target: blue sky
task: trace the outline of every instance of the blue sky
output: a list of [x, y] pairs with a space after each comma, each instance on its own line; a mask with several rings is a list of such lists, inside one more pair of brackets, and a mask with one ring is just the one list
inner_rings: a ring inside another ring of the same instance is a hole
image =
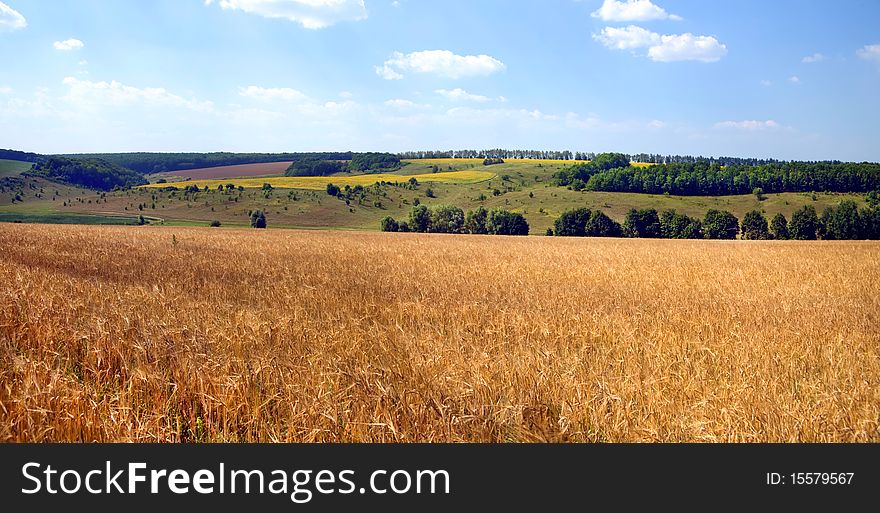
[[666, 0], [419, 1], [413, 0], [0, 0], [0, 146], [42, 152], [145, 151], [271, 151], [523, 148], [880, 161], [880, 2], [873, 0], [828, 1]]

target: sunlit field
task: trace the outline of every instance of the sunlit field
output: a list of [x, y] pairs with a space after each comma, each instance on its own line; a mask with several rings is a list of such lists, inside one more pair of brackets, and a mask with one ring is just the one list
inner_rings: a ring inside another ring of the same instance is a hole
[[332, 442], [553, 441], [810, 441], [880, 441], [880, 244], [873, 242], [682, 241], [243, 230], [149, 227], [97, 227], [0, 224], [0, 441], [328, 441]]
[[276, 188], [316, 190], [324, 190], [329, 183], [344, 187], [345, 185], [354, 186], [358, 185], [367, 186], [380, 182], [405, 182], [414, 176], [419, 182], [453, 184], [471, 184], [486, 181], [496, 177], [494, 173], [486, 171], [471, 170], [467, 171], [456, 171], [414, 175], [402, 175], [386, 173], [354, 175], [319, 176], [311, 177], [287, 177], [241, 178], [190, 180], [183, 183], [155, 183], [142, 186], [142, 188], [162, 188], [170, 186], [192, 186], [215, 188], [228, 184], [232, 184], [236, 187], [253, 188], [262, 188], [266, 183]]

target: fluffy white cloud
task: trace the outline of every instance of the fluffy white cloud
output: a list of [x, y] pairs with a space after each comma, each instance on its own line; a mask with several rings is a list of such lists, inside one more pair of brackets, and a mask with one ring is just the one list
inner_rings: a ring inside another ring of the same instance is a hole
[[716, 62], [727, 54], [726, 46], [713, 37], [709, 36], [695, 36], [689, 33], [677, 35], [662, 35], [660, 44], [649, 47], [648, 55], [652, 60], [660, 62], [668, 62], [694, 60], [704, 62]]
[[53, 47], [57, 50], [62, 51], [68, 51], [81, 49], [85, 46], [82, 41], [74, 38], [72, 38], [62, 41], [57, 41], [53, 43]]
[[72, 77], [66, 77], [62, 83], [68, 87], [68, 92], [65, 98], [70, 104], [80, 107], [97, 106], [127, 107], [134, 106], [159, 106], [179, 108], [202, 112], [207, 112], [213, 110], [213, 103], [208, 101], [189, 100], [169, 92], [163, 88], [140, 88], [126, 85], [116, 81], [111, 82], [82, 80]]
[[[342, 21], [355, 21], [367, 19], [367, 12], [363, 0], [219, 0], [218, 4], [225, 10], [237, 10], [270, 18], [277, 18], [286, 19], [300, 24], [307, 29], [321, 29]], [[212, 5], [215, 0], [205, 0], [205, 5]]]
[[631, 25], [623, 28], [609, 27], [604, 28], [599, 34], [595, 34], [593, 38], [603, 44], [608, 48], [622, 50], [649, 47], [660, 43], [660, 35], [638, 26]]
[[3, 2], [0, 2], [0, 31], [5, 30], [14, 30], [24, 28], [27, 26], [26, 19], [18, 12]]
[[814, 53], [814, 54], [804, 57], [802, 60], [803, 63], [817, 63], [825, 60], [827, 58], [821, 53]]
[[239, 91], [240, 96], [256, 99], [263, 101], [284, 101], [288, 102], [305, 100], [307, 98], [305, 94], [297, 90], [289, 88], [266, 88], [252, 85], [245, 87], [241, 87]]
[[391, 107], [397, 109], [410, 109], [419, 106], [414, 102], [404, 99], [391, 99], [384, 102], [384, 106]]
[[602, 21], [624, 22], [639, 21], [662, 20], [669, 19], [677, 21], [683, 19], [679, 16], [670, 14], [662, 8], [648, 0], [626, 0], [622, 1], [614, 0], [605, 0], [600, 8], [590, 16], [604, 20]]
[[455, 101], [487, 102], [491, 100], [489, 97], [470, 93], [460, 88], [456, 88], [451, 90], [443, 89], [438, 89], [434, 92], [450, 100]]
[[13, 93], [13, 89], [10, 87], [3, 86], [1, 87], [0, 88], [0, 95], [8, 95]]
[[769, 87], [773, 85], [773, 82], [770, 80], [764, 79], [760, 81], [760, 84], [765, 87]]
[[800, 80], [798, 76], [793, 76], [789, 77], [788, 81], [794, 84], [796, 84], [800, 83]]
[[866, 45], [860, 49], [856, 52], [858, 56], [862, 59], [871, 61], [880, 62], [880, 44], [873, 44], [871, 45]]
[[658, 62], [669, 62], [694, 60], [704, 62], [714, 62], [719, 60], [727, 54], [727, 47], [712, 36], [696, 36], [690, 33], [674, 35], [661, 35], [638, 26], [631, 25], [624, 28], [606, 27], [598, 34], [594, 34], [593, 38], [608, 48], [620, 50], [632, 50], [642, 48], [648, 48], [647, 56], [651, 59]]
[[504, 63], [493, 57], [486, 55], [459, 55], [447, 50], [429, 50], [409, 53], [394, 52], [390, 59], [386, 60], [382, 65], [375, 68], [378, 75], [387, 80], [398, 80], [404, 78], [403, 72], [429, 73], [437, 75], [441, 77], [454, 79], [472, 76], [487, 76], [505, 69]]
[[776, 121], [772, 120], [758, 121], [760, 120], [745, 120], [743, 121], [724, 121], [715, 124], [715, 128], [722, 129], [733, 129], [747, 131], [753, 131], [774, 130], [780, 128], [780, 126]]

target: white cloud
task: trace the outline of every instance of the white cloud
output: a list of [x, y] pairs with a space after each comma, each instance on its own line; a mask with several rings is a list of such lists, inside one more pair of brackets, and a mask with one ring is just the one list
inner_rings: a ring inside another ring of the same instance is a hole
[[814, 53], [814, 54], [807, 56], [802, 59], [802, 63], [817, 63], [826, 60], [826, 57], [821, 53]]
[[880, 62], [880, 44], [874, 44], [870, 45], [866, 45], [860, 49], [856, 52], [859, 58], [871, 61]]
[[773, 85], [773, 82], [770, 80], [766, 80], [766, 79], [760, 81], [760, 84], [765, 87], [769, 87]]
[[648, 55], [652, 60], [660, 62], [668, 62], [694, 60], [704, 62], [716, 62], [727, 54], [726, 45], [720, 43], [712, 36], [695, 36], [689, 33], [677, 35], [667, 35], [661, 36], [661, 44], [649, 47]]
[[594, 34], [593, 38], [601, 43], [608, 48], [621, 50], [641, 48], [646, 47], [653, 46], [660, 43], [660, 35], [638, 26], [631, 25], [623, 28], [606, 27], [598, 34]]
[[116, 107], [139, 106], [159, 106], [181, 108], [201, 112], [207, 112], [213, 110], [213, 103], [208, 101], [189, 100], [169, 92], [163, 88], [140, 88], [126, 85], [116, 81], [107, 82], [103, 81], [97, 82], [86, 80], [81, 80], [74, 77], [67, 77], [61, 82], [69, 88], [65, 100], [74, 105], [82, 107], [95, 106], [111, 106]]
[[7, 30], [13, 30], [25, 28], [27, 25], [26, 19], [20, 13], [1, 1], [0, 4], [0, 31]]
[[619, 22], [662, 20], [668, 19], [677, 21], [683, 19], [679, 16], [670, 14], [662, 8], [653, 3], [649, 0], [626, 0], [622, 1], [614, 0], [605, 0], [600, 8], [591, 14], [592, 17], [599, 18], [604, 21]]
[[57, 41], [53, 43], [54, 49], [61, 51], [67, 51], [76, 50], [80, 49], [84, 47], [84, 43], [80, 40], [73, 38], [62, 41]]
[[788, 81], [794, 84], [796, 84], [800, 83], [800, 80], [798, 76], [792, 76], [788, 78]]
[[239, 91], [240, 96], [246, 97], [263, 101], [283, 101], [290, 102], [301, 101], [307, 99], [305, 94], [297, 90], [289, 88], [266, 88], [252, 85], [245, 87], [241, 87]]
[[451, 90], [441, 89], [434, 90], [436, 93], [452, 101], [462, 101], [485, 102], [490, 101], [490, 98], [482, 95], [474, 94], [468, 92], [460, 88], [456, 88]]
[[386, 107], [390, 107], [393, 109], [403, 110], [416, 109], [426, 109], [432, 107], [429, 105], [423, 104], [408, 100], [405, 100], [401, 98], [395, 98], [392, 100], [387, 100], [383, 103]]
[[780, 125], [774, 120], [767, 120], [763, 121], [755, 120], [745, 120], [743, 121], [725, 121], [714, 124], [716, 129], [733, 129], [747, 131], [754, 131], [775, 130], [780, 128]]
[[459, 55], [447, 50], [429, 50], [409, 53], [394, 52], [390, 59], [386, 60], [382, 65], [375, 68], [378, 75], [387, 80], [398, 80], [404, 78], [403, 72], [429, 73], [437, 75], [441, 77], [454, 79], [472, 76], [487, 76], [505, 69], [504, 63], [493, 57], [486, 55]]
[[[220, 7], [225, 10], [240, 10], [246, 13], [254, 14], [269, 18], [275, 18], [286, 19], [300, 24], [306, 29], [321, 29], [339, 22], [348, 21], [359, 21], [367, 18], [367, 12], [363, 0], [219, 0]], [[205, 5], [212, 5], [215, 0], [205, 0]]]
[[647, 54], [650, 59], [659, 62], [689, 61], [714, 62], [719, 60], [727, 54], [727, 47], [712, 36], [696, 36], [690, 33], [674, 35], [661, 35], [637, 26], [631, 25], [623, 28], [606, 27], [598, 34], [594, 34], [593, 38], [608, 48], [620, 50], [632, 50], [640, 48], [648, 48]]

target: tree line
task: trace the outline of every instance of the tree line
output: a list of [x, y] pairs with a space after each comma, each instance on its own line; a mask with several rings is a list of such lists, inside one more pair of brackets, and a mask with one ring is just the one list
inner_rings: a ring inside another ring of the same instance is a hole
[[378, 172], [393, 171], [401, 168], [401, 161], [399, 156], [388, 153], [353, 153], [348, 161], [327, 159], [316, 156], [312, 156], [292, 162], [284, 174], [287, 176], [327, 176], [342, 172]]
[[35, 163], [32, 170], [26, 174], [97, 190], [107, 191], [117, 188], [125, 188], [148, 183], [142, 174], [136, 172], [116, 164], [99, 159], [89, 158], [50, 157], [44, 161]]
[[147, 152], [129, 153], [105, 153], [65, 155], [69, 157], [88, 158], [98, 158], [127, 168], [142, 174], [148, 174], [235, 165], [263, 163], [296, 161], [308, 158], [314, 158], [322, 160], [337, 160], [348, 161], [352, 160], [353, 152], [314, 152], [292, 153], [240, 153], [224, 152], [202, 153], [151, 153]]
[[443, 205], [430, 208], [424, 205], [417, 205], [412, 208], [408, 220], [399, 221], [390, 216], [383, 218], [380, 224], [381, 230], [385, 232], [408, 232], [431, 233], [510, 235], [524, 236], [529, 234], [529, 226], [524, 216], [520, 213], [512, 212], [499, 208], [488, 210], [481, 206], [474, 210], [466, 213], [460, 208], [455, 206]]
[[725, 166], [706, 161], [687, 163], [660, 164], [648, 167], [631, 166], [623, 154], [602, 154], [589, 163], [575, 165], [554, 174], [555, 184], [577, 190], [685, 195], [721, 195], [750, 194], [759, 189], [764, 193], [824, 191], [829, 192], [864, 192], [880, 189], [880, 164], [872, 163], [795, 162], [777, 163], [755, 166], [735, 165]]
[[728, 211], [709, 209], [702, 220], [671, 210], [666, 210], [660, 213], [655, 209], [629, 210], [622, 225], [599, 210], [580, 208], [567, 211], [557, 218], [552, 229], [548, 229], [548, 235], [575, 237], [614, 237], [688, 239], [736, 239], [738, 235], [747, 240], [880, 240], [880, 202], [869, 202], [868, 206], [860, 209], [853, 200], [845, 200], [836, 207], [826, 208], [820, 217], [813, 206], [807, 205], [795, 211], [789, 221], [783, 213], [776, 214], [769, 222], [761, 210], [749, 211], [741, 221], [733, 214]]

